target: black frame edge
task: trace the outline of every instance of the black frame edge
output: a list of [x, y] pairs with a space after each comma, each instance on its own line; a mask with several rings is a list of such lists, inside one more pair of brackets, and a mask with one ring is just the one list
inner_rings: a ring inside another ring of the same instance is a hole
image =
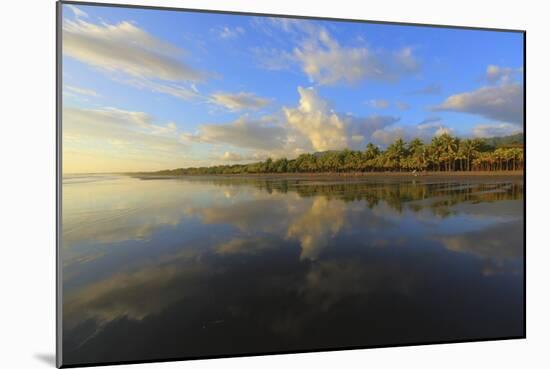
[[523, 337], [527, 339], [527, 286], [526, 282], [527, 272], [526, 260], [527, 260], [526, 254], [527, 246], [527, 204], [527, 131], [527, 93], [526, 95], [527, 87], [527, 75], [526, 71], [527, 67], [527, 31], [523, 31], [523, 101], [524, 105], [523, 112], [523, 136], [524, 158], [524, 166], [523, 173], [524, 189], [523, 194], [524, 198], [523, 205], [523, 255], [524, 260], [523, 267], [523, 293], [524, 297], [523, 304], [523, 308], [524, 314], [523, 318], [524, 322]]
[[62, 332], [62, 290], [61, 245], [61, 234], [62, 220], [61, 216], [62, 186], [62, 168], [61, 164], [62, 154], [62, 129], [61, 125], [62, 107], [62, 65], [61, 42], [62, 2], [57, 0], [55, 9], [56, 13], [55, 34], [56, 51], [55, 55], [56, 59], [56, 68], [55, 72], [56, 86], [56, 107], [55, 111], [56, 117], [56, 127], [55, 131], [56, 149], [55, 157], [56, 189], [56, 352], [55, 356], [56, 360], [56, 367], [61, 368], [63, 365]]

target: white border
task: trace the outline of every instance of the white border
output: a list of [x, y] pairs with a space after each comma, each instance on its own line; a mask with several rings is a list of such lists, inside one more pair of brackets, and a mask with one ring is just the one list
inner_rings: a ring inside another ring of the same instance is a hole
[[[131, 0], [134, 4], [348, 18], [502, 28], [527, 29], [527, 82], [528, 179], [527, 276], [528, 285], [527, 340], [442, 345], [212, 360], [155, 364], [139, 364], [138, 368], [219, 368], [342, 367], [368, 367], [446, 368], [487, 367], [494, 368], [547, 367], [550, 362], [546, 353], [550, 336], [548, 279], [550, 253], [545, 231], [548, 200], [547, 162], [550, 119], [546, 110], [549, 81], [548, 14], [542, 3], [528, 2], [507, 3], [493, 0], [449, 2], [428, 0], [369, 2], [342, 0], [325, 2], [315, 1], [273, 0], [256, 1], [174, 0], [157, 1]], [[51, 0], [29, 0], [3, 3], [0, 31], [2, 50], [2, 131], [0, 147], [2, 162], [2, 210], [3, 230], [0, 234], [2, 307], [0, 336], [2, 345], [1, 366], [8, 368], [53, 367], [53, 356], [55, 352], [55, 57], [55, 3]]]

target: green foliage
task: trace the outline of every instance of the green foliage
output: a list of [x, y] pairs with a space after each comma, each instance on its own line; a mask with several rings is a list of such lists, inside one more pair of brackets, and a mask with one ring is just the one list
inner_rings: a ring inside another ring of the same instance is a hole
[[519, 147], [523, 146], [524, 138], [523, 133], [519, 133], [514, 135], [509, 136], [497, 137], [488, 138], [484, 139], [485, 143], [489, 146], [493, 148], [508, 147]]
[[265, 161], [247, 164], [222, 165], [207, 167], [170, 169], [147, 174], [166, 175], [254, 174], [271, 173], [318, 173], [408, 171], [485, 171], [522, 170], [524, 166], [524, 154], [523, 147], [519, 145], [494, 145], [494, 138], [489, 143], [487, 139], [462, 139], [446, 134], [435, 136], [428, 145], [419, 139], [415, 139], [408, 143], [400, 138], [383, 150], [369, 142], [364, 151], [350, 150], [318, 152], [313, 154], [309, 153], [303, 154], [294, 159], [281, 158], [274, 160], [269, 158]]

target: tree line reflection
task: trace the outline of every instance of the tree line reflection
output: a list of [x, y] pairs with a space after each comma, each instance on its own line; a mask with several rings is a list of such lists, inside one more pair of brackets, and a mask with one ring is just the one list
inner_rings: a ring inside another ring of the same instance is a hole
[[[269, 193], [295, 193], [303, 198], [322, 196], [329, 200], [338, 199], [346, 202], [361, 201], [366, 201], [368, 207], [373, 208], [382, 201], [386, 202], [392, 209], [402, 212], [405, 207], [414, 211], [419, 211], [425, 208], [430, 208], [442, 216], [446, 213], [438, 211], [443, 207], [452, 206], [462, 202], [490, 202], [512, 200], [522, 200], [524, 195], [524, 186], [522, 181], [482, 182], [427, 182], [419, 181], [387, 182], [339, 182], [307, 180], [286, 180], [235, 178], [202, 178], [198, 180], [214, 186], [227, 187], [233, 187], [247, 185]], [[424, 203], [420, 201], [430, 199], [429, 203]]]

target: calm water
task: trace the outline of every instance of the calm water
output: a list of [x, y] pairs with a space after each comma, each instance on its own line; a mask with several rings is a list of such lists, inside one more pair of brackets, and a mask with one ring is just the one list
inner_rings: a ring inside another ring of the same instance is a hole
[[107, 175], [66, 177], [63, 181], [63, 334], [64, 364], [128, 360], [141, 360], [344, 347], [519, 336], [523, 335], [523, 181], [514, 179], [504, 181], [475, 179], [446, 182], [413, 181], [271, 180], [208, 178], [145, 180]]

